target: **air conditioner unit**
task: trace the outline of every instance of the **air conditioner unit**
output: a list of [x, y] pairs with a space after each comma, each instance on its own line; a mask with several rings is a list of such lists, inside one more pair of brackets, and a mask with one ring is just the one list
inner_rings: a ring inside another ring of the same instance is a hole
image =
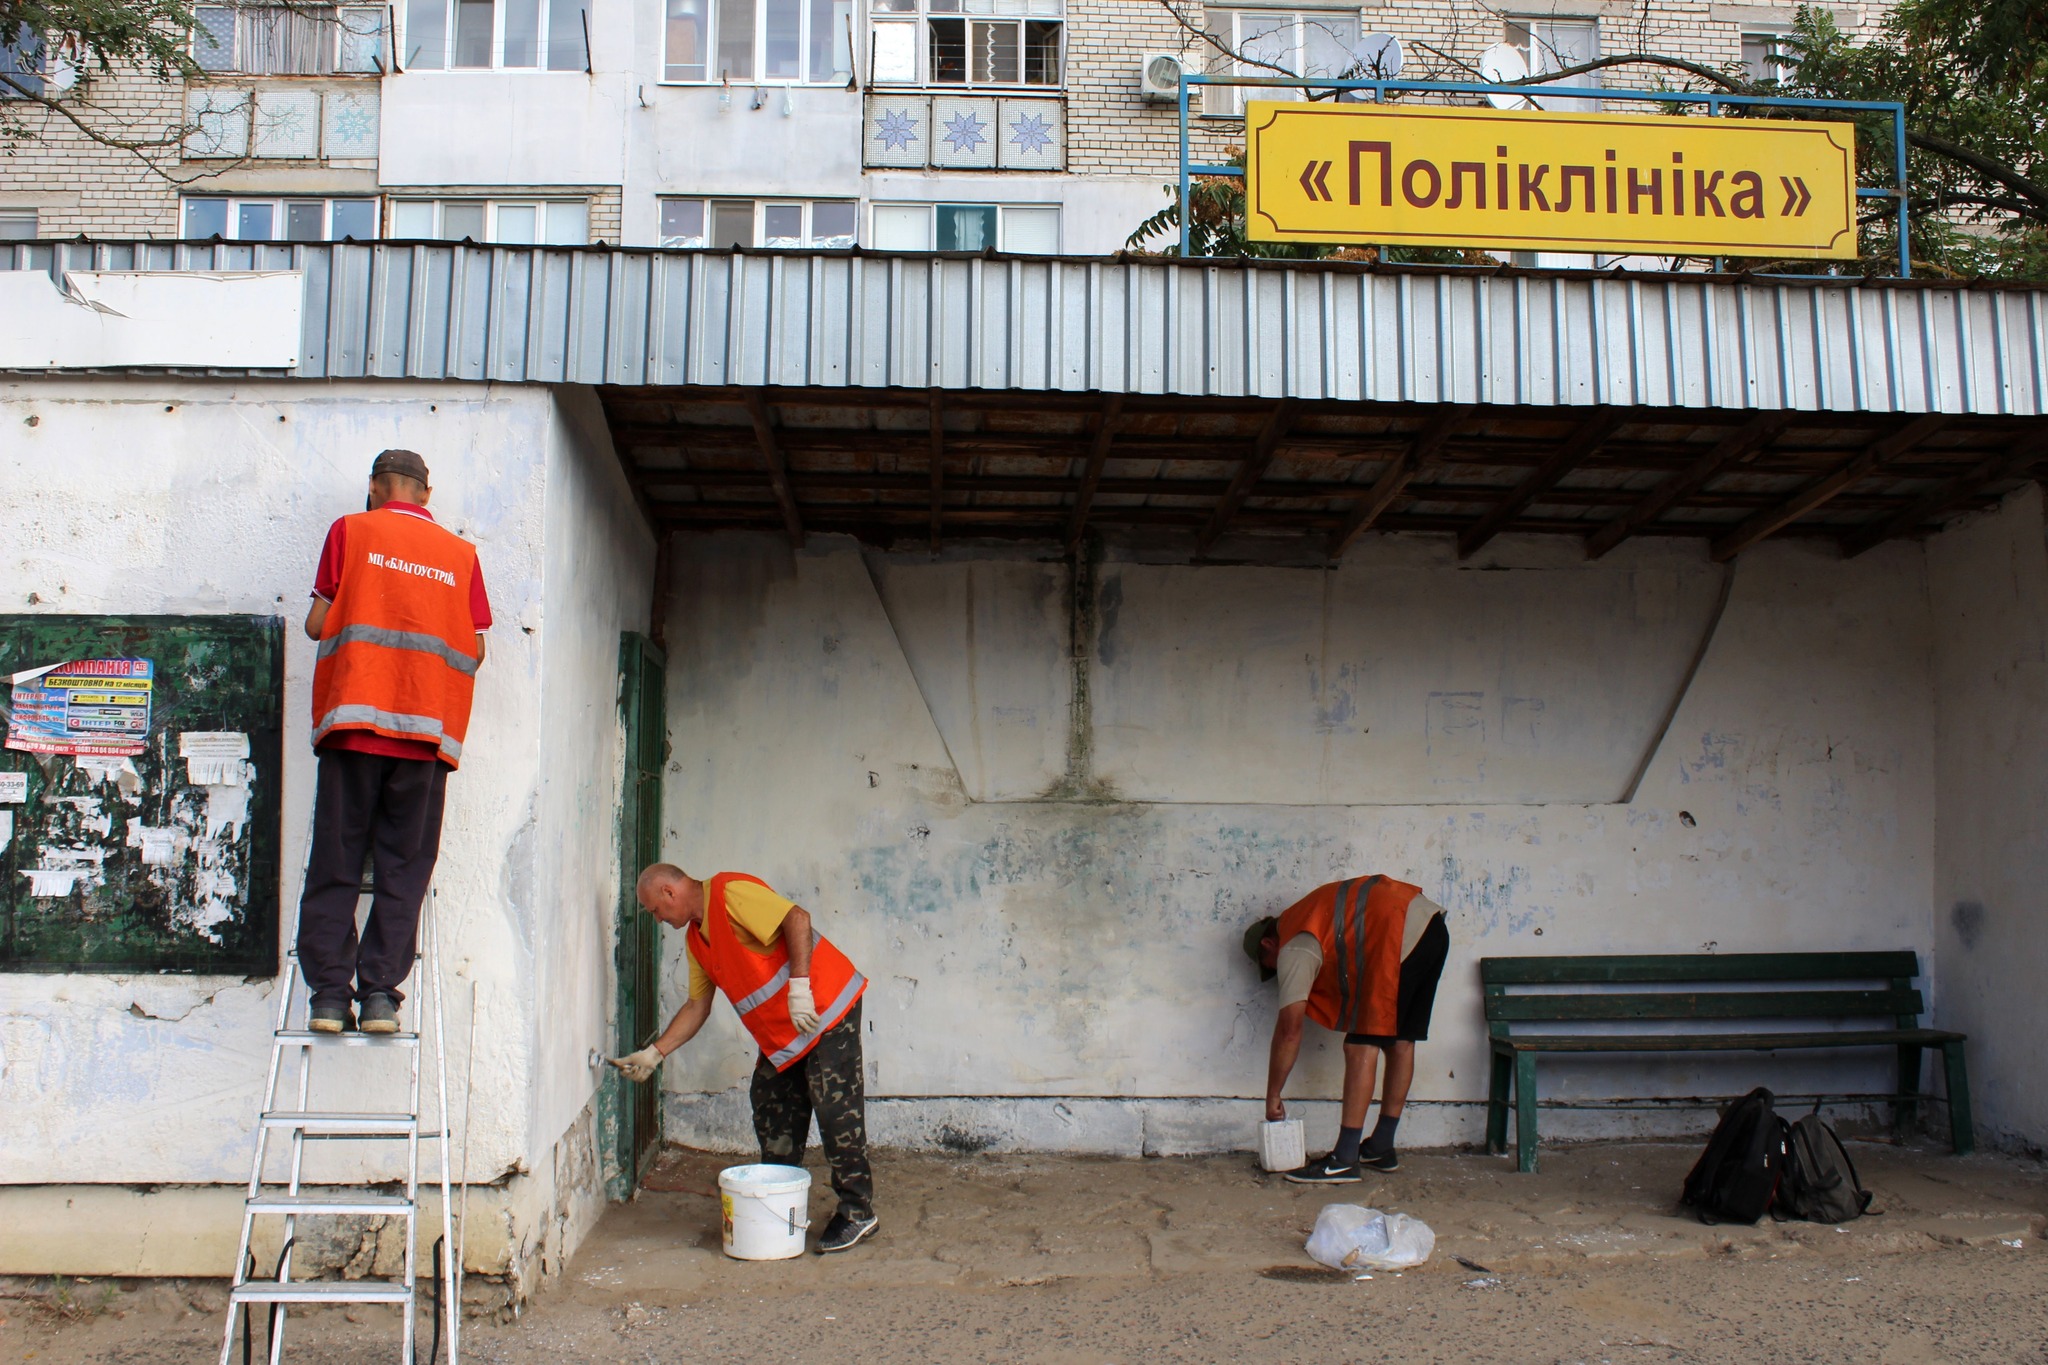
[[1193, 63], [1175, 53], [1151, 53], [1144, 56], [1141, 63], [1140, 80], [1143, 97], [1149, 100], [1178, 101], [1181, 74], [1193, 74], [1196, 69]]

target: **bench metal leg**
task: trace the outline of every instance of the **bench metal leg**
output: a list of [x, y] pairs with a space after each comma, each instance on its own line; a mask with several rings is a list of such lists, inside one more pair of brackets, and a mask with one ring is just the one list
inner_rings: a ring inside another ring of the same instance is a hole
[[1945, 1067], [1947, 1096], [1949, 1104], [1953, 1152], [1959, 1156], [1971, 1154], [1974, 1149], [1974, 1133], [1968, 1082], [1962, 1040], [1944, 1042], [1942, 1048]]
[[1919, 1111], [1918, 1098], [1922, 1093], [1921, 1086], [1923, 1049], [1918, 1045], [1900, 1044], [1897, 1049], [1898, 1059], [1897, 1097], [1895, 1101], [1894, 1124], [1895, 1137], [1903, 1141], [1916, 1129]]
[[1536, 1053], [1519, 1053], [1515, 1059], [1515, 1086], [1517, 1155], [1518, 1172], [1533, 1173], [1537, 1168], [1537, 1112]]
[[1489, 1093], [1486, 1136], [1486, 1152], [1491, 1155], [1505, 1154], [1508, 1117], [1508, 1108], [1512, 1079], [1511, 1062], [1507, 1054], [1492, 1051], [1490, 1059]]

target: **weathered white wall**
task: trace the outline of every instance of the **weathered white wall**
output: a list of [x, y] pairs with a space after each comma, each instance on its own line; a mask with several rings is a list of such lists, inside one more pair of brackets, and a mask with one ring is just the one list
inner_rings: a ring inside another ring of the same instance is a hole
[[[1550, 545], [1514, 542], [1468, 567], [1430, 537], [1374, 540], [1336, 571], [1103, 564], [1091, 601], [1087, 715], [1071, 734], [1064, 567], [1014, 555], [872, 556], [828, 538], [797, 554], [769, 539], [722, 535], [679, 546], [670, 634], [706, 644], [672, 661], [668, 848], [686, 867], [754, 871], [811, 908], [875, 981], [867, 1009], [874, 1123], [883, 1140], [1127, 1150], [1240, 1145], [1250, 1137], [1273, 1005], [1236, 946], [1244, 923], [1337, 876], [1376, 870], [1415, 880], [1451, 910], [1454, 950], [1417, 1077], [1416, 1142], [1475, 1139], [1485, 1064], [1475, 959], [1503, 953], [1928, 947], [1933, 837], [1930, 636], [1921, 555], [1909, 546], [1847, 562], [1798, 546], [1770, 545], [1744, 558], [1719, 632], [1632, 805], [1613, 805], [1699, 640], [1721, 573], [1689, 545], [1641, 544], [1591, 566]], [[1545, 1068], [1549, 1095], [1710, 1094], [1765, 1080], [1787, 1090], [1877, 1088], [1884, 1063], [1834, 1058]], [[747, 1043], [725, 1010], [667, 1076], [672, 1137], [744, 1145]], [[1297, 1095], [1333, 1094], [1335, 1051], [1322, 1046], [1297, 1077]], [[1443, 692], [1469, 701], [1451, 753], [1432, 748]], [[1556, 1132], [1622, 1131], [1628, 1119], [1559, 1116]], [[671, 941], [667, 992], [680, 998], [680, 946]]]
[[1940, 966], [1939, 1025], [1970, 1033], [1968, 1053], [1980, 1139], [2036, 1152], [2048, 1147], [2048, 1103], [2039, 1041], [2048, 1021], [2048, 837], [2048, 553], [2042, 491], [2030, 484], [1996, 512], [1964, 521], [1930, 541], [1927, 552], [1934, 622], [1938, 809], [1933, 907]]
[[382, 81], [379, 171], [381, 183], [388, 186], [461, 186], [494, 187], [601, 186], [621, 183], [629, 93], [617, 77], [594, 78], [582, 72], [411, 71]]

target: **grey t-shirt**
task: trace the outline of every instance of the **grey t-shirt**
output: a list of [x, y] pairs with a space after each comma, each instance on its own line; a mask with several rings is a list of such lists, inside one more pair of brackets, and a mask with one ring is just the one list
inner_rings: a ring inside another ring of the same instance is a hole
[[[1307, 1000], [1322, 969], [1323, 957], [1321, 946], [1315, 935], [1305, 932], [1296, 935], [1280, 948], [1276, 962], [1280, 1006], [1284, 1007]], [[1425, 896], [1417, 895], [1409, 905], [1404, 925], [1402, 955], [1404, 962], [1433, 917], [1443, 909]]]

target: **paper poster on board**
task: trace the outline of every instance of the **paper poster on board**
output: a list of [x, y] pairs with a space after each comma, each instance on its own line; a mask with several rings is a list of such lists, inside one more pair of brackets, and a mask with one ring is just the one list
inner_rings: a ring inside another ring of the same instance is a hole
[[118, 757], [142, 754], [149, 736], [154, 677], [153, 662], [138, 658], [81, 659], [12, 674], [6, 748], [37, 753]]

